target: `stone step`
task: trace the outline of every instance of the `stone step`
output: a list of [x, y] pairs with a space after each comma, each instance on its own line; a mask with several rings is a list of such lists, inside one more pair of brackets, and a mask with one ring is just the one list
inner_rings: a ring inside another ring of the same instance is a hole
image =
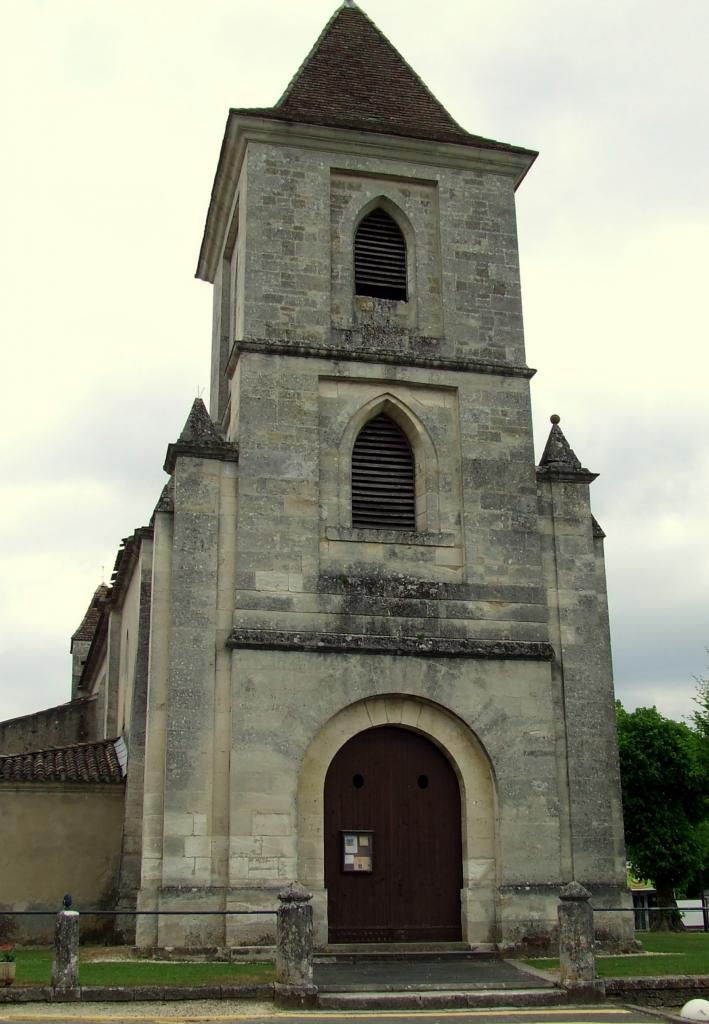
[[[383, 993], [405, 993], [410, 992], [423, 993], [455, 990], [461, 992], [509, 991], [513, 992], [521, 990], [519, 982], [475, 982], [457, 981], [453, 984], [449, 980], [447, 984], [429, 983], [410, 983], [402, 982], [389, 984], [379, 983], [336, 984], [328, 981], [317, 986], [320, 992], [326, 994], [356, 993], [363, 994], [370, 992]], [[534, 989], [547, 987], [552, 990], [555, 986], [551, 984], [544, 986], [533, 985]]]
[[331, 944], [316, 953], [314, 958], [316, 963], [357, 962], [415, 961], [420, 959], [439, 960], [498, 959], [498, 954], [493, 944], [472, 947], [462, 942], [445, 943], [365, 943]]
[[496, 989], [468, 991], [450, 989], [433, 991], [413, 990], [409, 991], [327, 992], [319, 993], [317, 997], [317, 1008], [332, 1010], [399, 1010], [510, 1007], [542, 1007], [567, 1005], [567, 994], [559, 989]]

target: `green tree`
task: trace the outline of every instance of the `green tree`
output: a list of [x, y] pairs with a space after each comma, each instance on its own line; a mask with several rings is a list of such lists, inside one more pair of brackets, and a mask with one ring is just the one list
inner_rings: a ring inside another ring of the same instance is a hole
[[699, 854], [699, 866], [697, 871], [687, 879], [683, 887], [683, 892], [679, 894], [689, 899], [701, 900], [705, 889], [709, 886], [709, 819], [705, 819], [696, 826]]
[[[636, 874], [653, 882], [657, 891], [658, 903], [662, 908], [675, 906], [674, 890], [701, 869], [702, 855], [701, 835], [698, 828], [709, 812], [708, 777], [699, 733], [685, 724], [665, 718], [653, 707], [628, 712], [617, 702], [617, 719], [626, 844], [629, 859]], [[652, 915], [654, 928], [683, 928], [677, 911]]]
[[697, 685], [697, 691], [694, 701], [699, 709], [692, 714], [692, 719], [695, 727], [709, 748], [709, 677], [695, 676], [695, 681]]

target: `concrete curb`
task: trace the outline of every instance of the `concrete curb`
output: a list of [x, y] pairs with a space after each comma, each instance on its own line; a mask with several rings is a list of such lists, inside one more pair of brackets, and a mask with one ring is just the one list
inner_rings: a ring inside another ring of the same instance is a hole
[[[322, 991], [317, 996], [317, 1006], [324, 1009], [405, 1009], [428, 1008], [436, 1009], [478, 1007], [576, 1005], [572, 994], [561, 988], [513, 989], [439, 989], [399, 991]], [[9, 986], [0, 990], [0, 1005], [35, 1003], [108, 1002], [165, 1002], [193, 1000], [273, 1000], [274, 983], [261, 983], [250, 985], [177, 986], [83, 986], [75, 993], [60, 993], [48, 986]], [[693, 998], [709, 998], [709, 975], [605, 979], [606, 997], [618, 1003], [631, 1004], [636, 1007], [665, 1006], [669, 1001], [681, 1004]], [[668, 1014], [662, 1014], [668, 1020], [678, 1019]]]
[[709, 998], [709, 975], [670, 976], [626, 978], [609, 978], [605, 979], [607, 997], [636, 1005], [661, 1006], [665, 1005], [670, 1001], [682, 1004], [694, 998]]
[[273, 983], [261, 983], [251, 985], [177, 986], [81, 986], [76, 993], [66, 994], [56, 991], [48, 986], [14, 986], [0, 989], [0, 1004], [20, 1004], [32, 1002], [57, 1003], [78, 1002], [166, 1002], [192, 1000], [271, 1000], [273, 996]]
[[560, 989], [539, 989], [521, 990], [508, 990], [462, 991], [457, 990], [437, 991], [381, 992], [320, 993], [317, 998], [317, 1009], [340, 1010], [397, 1010], [511, 1007], [543, 1007], [568, 1005], [567, 993]]
[[668, 1021], [679, 1024], [687, 1024], [686, 1018], [681, 1018], [678, 1014], [674, 1014], [670, 1012], [644, 1006], [630, 1004], [626, 1004], [625, 1008], [634, 1012], [639, 1012], [653, 1018], [660, 1020]]

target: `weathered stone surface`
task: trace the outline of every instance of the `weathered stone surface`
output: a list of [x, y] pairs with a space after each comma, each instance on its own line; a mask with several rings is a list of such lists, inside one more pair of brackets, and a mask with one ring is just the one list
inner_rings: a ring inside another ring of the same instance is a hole
[[571, 881], [560, 890], [559, 897], [560, 901], [588, 901], [591, 897], [590, 891], [576, 881]]
[[606, 993], [608, 997], [634, 1004], [663, 1007], [680, 1005], [694, 998], [702, 998], [709, 999], [709, 975], [683, 975], [677, 976], [630, 978], [612, 978], [606, 980]]
[[604, 1001], [606, 997], [606, 983], [604, 979], [597, 979], [587, 982], [580, 982], [568, 981], [564, 984], [568, 997], [570, 1003], [578, 1004], [583, 1003], [596, 1003]]
[[56, 993], [66, 997], [78, 998], [79, 982], [79, 961], [78, 957], [79, 935], [79, 912], [71, 910], [62, 910], [56, 915], [54, 946], [54, 954], [52, 967], [51, 984]]
[[304, 651], [382, 653], [403, 656], [466, 658], [527, 659], [549, 660], [554, 656], [550, 644], [528, 642], [416, 636], [388, 637], [384, 636], [329, 633], [288, 633], [284, 631], [236, 629], [231, 632], [227, 645], [233, 648], [300, 650]]
[[169, 445], [164, 466], [166, 472], [173, 474], [177, 458], [181, 456], [195, 456], [201, 458], [238, 463], [238, 444], [226, 442], [217, 432], [202, 400], [198, 398], [194, 402], [190, 413], [178, 441]]
[[563, 887], [559, 895], [558, 915], [559, 919], [559, 949], [561, 982], [567, 987], [573, 987], [577, 990], [592, 986], [596, 979], [595, 966], [593, 909], [590, 904], [591, 893], [577, 882], [573, 881]]
[[[68, 703], [9, 720], [0, 723], [0, 756], [43, 750], [52, 747], [64, 747], [79, 743], [90, 742], [101, 737], [96, 719], [96, 698], [83, 696]], [[73, 641], [73, 651], [83, 644], [85, 657], [89, 644], [82, 641]]]
[[313, 985], [289, 985], [276, 982], [273, 987], [274, 1002], [278, 1006], [284, 1008], [311, 1008], [317, 1005], [318, 988]]
[[[332, 344], [327, 346], [305, 345], [295, 339], [285, 339], [280, 342], [265, 342], [259, 339], [243, 339], [234, 343], [228, 368], [234, 370], [241, 354], [266, 350], [274, 354], [319, 359], [346, 359], [350, 361], [374, 363], [379, 365], [400, 364], [404, 361], [409, 365], [427, 369], [439, 369], [459, 373], [463, 372], [492, 374], [498, 376], [515, 376], [530, 380], [537, 371], [526, 366], [518, 366], [487, 362], [475, 359], [459, 359], [447, 358], [437, 355], [437, 350], [432, 343], [434, 339], [412, 338], [408, 335], [387, 337], [384, 345], [380, 336], [374, 338], [369, 334], [345, 330], [341, 334], [342, 345]], [[379, 345], [373, 345], [372, 341], [379, 341]]]
[[51, 1002], [54, 994], [52, 988], [48, 986], [36, 986], [28, 987], [14, 986], [0, 989], [0, 1003]]
[[288, 1001], [296, 992], [300, 992], [304, 998], [313, 994], [313, 914], [311, 902], [312, 894], [297, 882], [293, 882], [279, 893], [280, 906], [278, 910], [276, 960], [277, 1000]]
[[298, 881], [293, 881], [286, 887], [279, 892], [279, 899], [282, 904], [307, 904], [312, 898], [312, 894], [303, 886]]
[[83, 1001], [96, 1002], [132, 1002], [136, 1000], [136, 989], [132, 987], [122, 986], [82, 986], [81, 991], [81, 997]]

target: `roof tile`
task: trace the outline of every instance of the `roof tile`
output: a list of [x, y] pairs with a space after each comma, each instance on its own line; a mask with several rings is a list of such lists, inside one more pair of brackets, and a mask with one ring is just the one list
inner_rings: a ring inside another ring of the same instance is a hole
[[0, 782], [64, 782], [118, 784], [123, 783], [124, 775], [116, 748], [117, 740], [106, 740], [14, 755], [0, 756]]
[[275, 107], [254, 109], [240, 109], [235, 112], [289, 121], [377, 132], [441, 142], [465, 144], [525, 153], [530, 151], [470, 134], [456, 122], [384, 35], [358, 6], [342, 4], [335, 12]]
[[90, 641], [92, 640], [99, 621], [103, 604], [109, 593], [110, 588], [105, 583], [101, 583], [96, 589], [92, 598], [89, 606], [80, 625], [72, 635], [71, 639], [81, 641]]

